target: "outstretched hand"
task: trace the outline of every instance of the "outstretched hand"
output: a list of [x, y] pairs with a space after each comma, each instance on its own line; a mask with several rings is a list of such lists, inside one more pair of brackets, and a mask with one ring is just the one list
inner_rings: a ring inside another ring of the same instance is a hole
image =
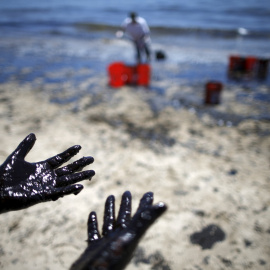
[[109, 196], [105, 202], [104, 221], [102, 233], [103, 237], [101, 237], [98, 228], [97, 218], [95, 212], [90, 213], [88, 221], [88, 246], [84, 252], [76, 262], [71, 266], [71, 270], [120, 270], [124, 269], [131, 259], [134, 251], [138, 244], [140, 239], [147, 230], [154, 222], [159, 217], [164, 213], [167, 208], [165, 204], [161, 202], [153, 206], [153, 193], [151, 192], [145, 193], [141, 200], [138, 208], [134, 216], [131, 219], [131, 206], [132, 200], [130, 191], [126, 191], [123, 195], [117, 220], [115, 220], [115, 201], [114, 196]]
[[90, 170], [74, 173], [82, 170], [86, 166], [93, 163], [94, 159], [91, 157], [84, 157], [64, 167], [58, 168], [78, 153], [81, 148], [79, 145], [71, 147], [62, 153], [43, 161], [35, 163], [29, 163], [24, 160], [29, 151], [31, 150], [35, 142], [36, 138], [34, 134], [29, 134], [19, 145], [16, 149], [6, 160], [0, 167], [0, 213], [23, 209], [41, 202], [56, 200], [60, 197], [70, 194], [77, 194], [83, 189], [82, 185], [76, 183], [85, 179], [90, 179], [94, 176], [95, 172]]

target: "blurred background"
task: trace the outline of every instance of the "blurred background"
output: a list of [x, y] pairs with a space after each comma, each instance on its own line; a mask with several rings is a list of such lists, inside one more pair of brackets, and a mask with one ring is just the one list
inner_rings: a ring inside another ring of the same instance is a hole
[[[152, 53], [156, 50], [163, 50], [167, 56], [167, 64], [160, 67], [165, 72], [165, 76], [169, 76], [178, 83], [192, 83], [213, 78], [226, 81], [226, 70], [229, 56], [233, 54], [246, 56], [251, 55], [258, 57], [269, 58], [270, 25], [269, 20], [270, 8], [267, 0], [238, 2], [230, 0], [224, 2], [211, 0], [194, 0], [190, 1], [162, 0], [155, 1], [147, 0], [139, 4], [135, 0], [125, 1], [120, 0], [112, 1], [99, 1], [95, 3], [85, 0], [73, 1], [57, 0], [43, 2], [14, 0], [0, 2], [1, 62], [0, 82], [7, 80], [13, 75], [19, 75], [22, 67], [32, 67], [32, 71], [20, 76], [20, 80], [32, 80], [43, 75], [47, 70], [51, 71], [63, 65], [77, 69], [83, 67], [95, 67], [96, 72], [104, 72], [111, 61], [124, 61], [133, 63], [134, 54], [127, 40], [126, 47], [115, 40], [114, 34], [130, 11], [135, 11], [147, 20], [152, 33]], [[178, 72], [172, 73], [169, 67]]]
[[[182, 105], [191, 103], [197, 105], [202, 102], [202, 93], [205, 83], [210, 80], [216, 80], [227, 85], [238, 85], [242, 87], [235, 91], [235, 96], [238, 102], [252, 102], [260, 107], [262, 102], [270, 102], [270, 91], [260, 86], [269, 86], [270, 82], [268, 69], [264, 80], [245, 78], [239, 81], [228, 79], [227, 73], [229, 65], [229, 59], [231, 55], [243, 57], [252, 56], [258, 58], [269, 59], [270, 31], [270, 6], [267, 0], [232, 1], [194, 0], [190, 1], [162, 0], [147, 0], [140, 3], [134, 0], [126, 1], [121, 0], [92, 2], [84, 0], [74, 1], [59, 0], [42, 2], [38, 1], [28, 1], [14, 0], [0, 2], [0, 82], [12, 80], [21, 83], [33, 83], [37, 86], [46, 83], [60, 83], [69, 82], [75, 89], [81, 83], [90, 77], [98, 76], [107, 77], [107, 66], [114, 61], [122, 61], [129, 64], [134, 64], [135, 54], [132, 44], [126, 39], [116, 39], [115, 34], [124, 19], [130, 11], [136, 11], [138, 15], [144, 17], [150, 26], [152, 43], [152, 81], [150, 89], [158, 95], [163, 95], [166, 89], [161, 82], [170, 80], [170, 84], [178, 86], [184, 85], [194, 87], [187, 93], [180, 93], [174, 98], [184, 101]], [[155, 54], [159, 50], [165, 54], [165, 61], [155, 61]], [[87, 92], [91, 92], [93, 85], [89, 85]], [[263, 117], [270, 117], [264, 109]], [[180, 106], [179, 102], [173, 102], [174, 107]], [[57, 100], [57, 102], [70, 102], [70, 100]]]

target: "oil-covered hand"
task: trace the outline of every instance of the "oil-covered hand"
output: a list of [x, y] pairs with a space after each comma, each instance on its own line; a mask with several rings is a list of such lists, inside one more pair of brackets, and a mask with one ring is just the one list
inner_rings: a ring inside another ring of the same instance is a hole
[[75, 183], [85, 179], [90, 179], [94, 176], [95, 172], [90, 170], [79, 172], [86, 166], [93, 163], [94, 159], [91, 157], [84, 157], [66, 166], [58, 168], [63, 164], [69, 160], [78, 153], [81, 148], [79, 145], [71, 147], [62, 153], [55, 156], [44, 161], [33, 163], [26, 162], [24, 159], [35, 143], [36, 138], [34, 134], [29, 134], [19, 145], [16, 149], [6, 160], [0, 167], [0, 213], [23, 209], [41, 202], [56, 200], [60, 197], [70, 194], [78, 194], [83, 188], [83, 186]]
[[154, 222], [159, 217], [164, 213], [167, 208], [165, 204], [161, 202], [153, 206], [153, 193], [151, 192], [145, 193], [141, 200], [138, 208], [134, 216], [131, 219], [131, 204], [132, 200], [130, 191], [126, 191], [123, 195], [117, 220], [115, 220], [115, 201], [114, 196], [109, 196], [106, 201], [105, 205], [103, 231], [102, 230], [103, 237], [101, 237], [98, 228], [97, 218], [95, 212], [90, 213], [88, 221], [88, 246], [84, 252], [76, 262], [71, 266], [71, 270], [120, 270], [124, 269], [131, 259], [133, 252], [137, 246], [141, 237]]

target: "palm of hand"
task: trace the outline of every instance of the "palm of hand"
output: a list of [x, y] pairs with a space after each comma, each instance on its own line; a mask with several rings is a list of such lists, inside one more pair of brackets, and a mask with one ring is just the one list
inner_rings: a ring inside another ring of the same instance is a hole
[[74, 174], [73, 173], [80, 170], [85, 166], [93, 162], [93, 157], [85, 157], [73, 163], [62, 168], [57, 168], [78, 153], [81, 147], [79, 146], [74, 146], [60, 154], [41, 162], [35, 163], [30, 163], [25, 161], [24, 158], [34, 145], [36, 139], [34, 134], [30, 134], [24, 139], [16, 149], [6, 160], [0, 167], [0, 213], [9, 211], [22, 209], [28, 207], [37, 203], [52, 200], [57, 200], [58, 198], [71, 193], [77, 194], [82, 190], [83, 186], [81, 185], [70, 185], [87, 178], [90, 179], [94, 175], [94, 171], [85, 171], [80, 173]]
[[56, 182], [57, 177], [54, 171], [51, 167], [47, 162], [34, 163], [32, 164], [24, 161], [24, 160], [16, 158], [11, 158], [11, 160], [8, 160], [1, 169], [2, 179], [2, 185], [3, 190], [2, 195], [6, 194], [7, 195], [14, 198], [14, 199], [23, 200], [24, 197], [27, 197], [30, 204], [30, 199], [35, 197], [35, 194], [39, 194], [40, 198], [44, 198], [45, 200], [46, 195], [52, 194], [55, 190]]

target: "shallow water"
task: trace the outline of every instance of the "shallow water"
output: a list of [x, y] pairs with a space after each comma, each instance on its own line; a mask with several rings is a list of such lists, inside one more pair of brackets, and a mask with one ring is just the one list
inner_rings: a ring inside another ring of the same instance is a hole
[[248, 29], [249, 31], [269, 34], [270, 30], [269, 21], [270, 7], [267, 0], [251, 0], [243, 2], [236, 2], [232, 0], [220, 2], [213, 0], [194, 0], [190, 1], [162, 0], [146, 0], [139, 4], [135, 0], [125, 1], [121, 0], [111, 1], [106, 1], [102, 0], [95, 2], [91, 2], [84, 0], [73, 1], [75, 0], [58, 0], [42, 2], [38, 1], [31, 1], [25, 2], [17, 0], [11, 1], [2, 1], [0, 5], [0, 24], [7, 26], [25, 27], [29, 29], [41, 27], [49, 27], [56, 29], [75, 23], [92, 23], [118, 26], [129, 11], [135, 11], [144, 16], [152, 27], [170, 27], [184, 29], [193, 29], [216, 30], [220, 32], [227, 30], [234, 31], [240, 27]]

